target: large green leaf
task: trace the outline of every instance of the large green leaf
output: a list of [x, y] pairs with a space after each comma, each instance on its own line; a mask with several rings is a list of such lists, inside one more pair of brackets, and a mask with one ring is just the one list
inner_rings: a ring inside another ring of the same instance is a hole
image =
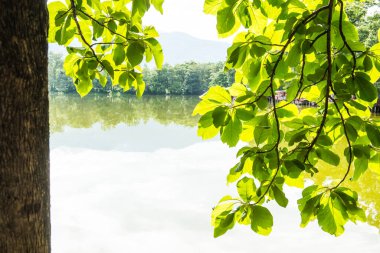
[[328, 149], [322, 148], [318, 148], [316, 151], [318, 157], [324, 161], [330, 164], [335, 166], [339, 165], [340, 161], [340, 157], [336, 154]]
[[245, 201], [253, 201], [256, 196], [256, 186], [254, 180], [251, 178], [245, 177], [238, 181], [237, 185], [237, 189], [240, 197]]
[[222, 131], [221, 138], [222, 142], [227, 144], [231, 147], [236, 146], [239, 140], [239, 137], [242, 130], [242, 124], [240, 120], [236, 117], [232, 117], [228, 124], [224, 127], [223, 126]]
[[205, 0], [203, 10], [206, 14], [209, 14], [216, 15], [219, 9], [223, 2], [223, 0]]
[[128, 60], [133, 67], [136, 66], [142, 62], [145, 50], [145, 48], [138, 42], [134, 42], [130, 44], [127, 49], [127, 56]]
[[375, 86], [368, 80], [364, 74], [358, 73], [355, 79], [355, 83], [357, 87], [358, 91], [358, 96], [359, 98], [365, 100], [363, 101], [373, 102], [376, 98], [377, 100], [377, 90]]
[[239, 27], [237, 21], [233, 12], [233, 6], [228, 6], [219, 10], [217, 13], [217, 30], [220, 37], [226, 37], [232, 34], [237, 31], [238, 27]]
[[163, 10], [162, 6], [164, 2], [164, 0], [151, 0], [152, 5], [154, 6], [156, 10], [157, 10], [162, 14], [163, 14]]
[[318, 216], [318, 223], [323, 230], [333, 235], [337, 236], [341, 235], [344, 231], [344, 227], [343, 226], [346, 222], [344, 215], [344, 211], [341, 206], [339, 199], [334, 199], [336, 200], [330, 200], [319, 208], [317, 218]]
[[380, 147], [380, 132], [379, 128], [371, 124], [366, 124], [366, 130], [368, 137], [368, 138], [372, 144], [372, 145], [376, 147]]
[[164, 56], [163, 51], [161, 46], [157, 40], [153, 38], [148, 38], [150, 39], [146, 39], [146, 41], [148, 44], [153, 54], [155, 61], [155, 62], [157, 69], [161, 69], [164, 61]]
[[124, 46], [120, 45], [117, 45], [114, 50], [113, 55], [113, 59], [115, 63], [115, 65], [119, 65], [123, 63], [125, 58], [125, 55]]
[[269, 235], [272, 230], [273, 222], [273, 217], [272, 215], [267, 208], [260, 206], [254, 205], [256, 206], [251, 206], [251, 229], [257, 233], [263, 235]]

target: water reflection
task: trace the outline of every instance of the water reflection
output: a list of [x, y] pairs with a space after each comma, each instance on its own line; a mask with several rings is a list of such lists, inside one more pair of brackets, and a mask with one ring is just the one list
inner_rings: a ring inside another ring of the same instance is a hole
[[50, 131], [53, 133], [63, 131], [64, 127], [81, 128], [90, 128], [96, 123], [100, 123], [102, 129], [106, 130], [114, 127], [120, 124], [125, 124], [129, 126], [133, 126], [151, 120], [155, 121], [162, 125], [175, 124], [183, 126], [196, 126], [198, 118], [191, 116], [192, 111], [199, 100], [197, 96], [172, 96], [168, 97], [162, 96], [144, 96], [140, 100], [133, 96], [123, 95], [110, 97], [98, 95], [91, 95], [81, 98], [76, 94], [70, 95], [50, 96]]
[[[52, 96], [50, 106], [51, 143], [52, 153], [53, 244], [65, 250], [55, 252], [79, 252], [80, 248], [76, 242], [71, 251], [65, 246], [67, 241], [83, 241], [83, 252], [88, 252], [88, 244], [100, 250], [90, 252], [124, 252], [128, 246], [131, 252], [151, 252], [157, 248], [159, 252], [245, 252], [253, 245], [262, 252], [277, 252], [279, 248], [287, 252], [318, 252], [324, 249], [339, 252], [357, 252], [358, 248], [366, 247], [363, 252], [378, 252], [370, 250], [380, 247], [379, 237], [367, 226], [348, 227], [345, 235], [337, 239], [321, 232], [315, 223], [307, 227], [307, 231], [298, 228], [299, 216], [295, 200], [301, 196], [299, 190], [287, 189], [291, 205], [285, 209], [273, 207], [276, 223], [272, 237], [264, 239], [249, 232], [249, 228], [239, 228], [222, 238], [213, 241], [209, 222], [210, 206], [227, 191], [224, 179], [229, 167], [234, 164], [236, 150], [231, 150], [219, 142], [203, 142], [196, 135], [197, 118], [191, 117], [191, 112], [198, 101], [198, 97], [177, 97], [145, 96], [141, 101], [131, 96], [112, 97], [89, 96], [82, 99], [73, 94], [72, 96]], [[368, 224], [380, 228], [380, 176], [368, 170], [358, 182], [349, 182], [349, 186], [359, 193], [368, 215]], [[324, 170], [311, 180], [321, 185], [326, 179], [341, 178], [343, 171], [325, 165]]]

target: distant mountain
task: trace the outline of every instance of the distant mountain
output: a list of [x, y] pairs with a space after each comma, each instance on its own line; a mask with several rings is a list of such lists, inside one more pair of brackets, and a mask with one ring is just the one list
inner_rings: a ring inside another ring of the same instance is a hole
[[[226, 57], [226, 51], [228, 47], [228, 43], [215, 41], [199, 39], [187, 34], [178, 32], [172, 33], [161, 33], [159, 40], [163, 48], [165, 59], [165, 63], [172, 65], [178, 64], [186, 62], [193, 61], [201, 63], [224, 61]], [[63, 54], [67, 54], [65, 48], [57, 45], [58, 44], [49, 44], [49, 51]]]

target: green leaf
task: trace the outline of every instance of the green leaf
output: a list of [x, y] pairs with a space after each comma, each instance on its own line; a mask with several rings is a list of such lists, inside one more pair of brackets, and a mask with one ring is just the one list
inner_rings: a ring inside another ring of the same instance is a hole
[[131, 76], [129, 72], [123, 72], [119, 77], [119, 83], [120, 87], [122, 87], [124, 91], [125, 91], [129, 90], [132, 86], [132, 84], [135, 79], [133, 76]]
[[245, 96], [247, 93], [247, 87], [244, 85], [239, 83], [235, 83], [230, 87], [229, 88], [229, 92], [231, 96], [239, 97], [241, 96]]
[[358, 197], [357, 193], [347, 188], [343, 187], [338, 187], [340, 188], [335, 189], [331, 195], [332, 197], [336, 198], [336, 195], [341, 203], [345, 208], [344, 212], [345, 211], [348, 215], [348, 217], [351, 221], [355, 222], [358, 220], [363, 222], [366, 221], [366, 217], [365, 213], [362, 208], [358, 208]]
[[236, 146], [237, 142], [238, 144], [240, 134], [242, 130], [242, 124], [240, 120], [235, 117], [232, 117], [228, 124], [224, 127], [222, 129], [221, 139], [223, 143], [226, 143], [230, 147]]
[[245, 206], [240, 206], [237, 210], [235, 217], [236, 221], [241, 224], [245, 225], [249, 225], [251, 224], [250, 215], [251, 209], [249, 207]]
[[114, 20], [110, 20], [107, 24], [108, 29], [113, 32], [116, 32], [117, 28], [117, 25], [115, 21]]
[[233, 228], [234, 224], [235, 213], [230, 213], [226, 216], [219, 216], [217, 217], [219, 225], [214, 228], [214, 237], [216, 238], [226, 233], [229, 229]]
[[360, 176], [365, 173], [365, 172], [368, 168], [368, 158], [364, 157], [360, 158], [358, 158], [354, 161], [355, 169], [354, 174], [352, 180], [356, 180], [359, 179]]
[[222, 9], [217, 12], [217, 30], [220, 37], [226, 37], [234, 33], [238, 29], [238, 25], [237, 25], [235, 16], [233, 12], [233, 6], [229, 6]]
[[361, 73], [357, 73], [357, 75], [354, 80], [356, 87], [357, 85], [358, 93], [358, 97], [363, 100], [369, 102], [373, 102], [376, 98], [377, 100], [377, 90], [375, 86], [367, 79], [365, 75], [361, 75]]
[[74, 28], [70, 28], [71, 24], [71, 21], [72, 15], [70, 14], [66, 16], [65, 20], [62, 25], [60, 29], [56, 32], [55, 36], [55, 40], [56, 40], [58, 44], [63, 45], [67, 45], [73, 38], [75, 33], [75, 29]]
[[258, 145], [265, 142], [268, 138], [270, 136], [268, 136], [271, 131], [270, 130], [270, 126], [268, 118], [268, 117], [267, 113], [266, 115], [257, 117], [258, 123], [256, 127], [254, 129], [254, 139], [256, 144]]
[[163, 14], [163, 10], [162, 6], [164, 2], [164, 0], [151, 0], [152, 5], [154, 6], [156, 10], [160, 12], [162, 14]]
[[145, 49], [141, 44], [137, 42], [134, 42], [130, 44], [127, 49], [127, 58], [131, 65], [134, 67], [138, 65], [142, 62], [145, 50]]
[[201, 117], [198, 123], [198, 133], [197, 131], [198, 136], [200, 136], [204, 139], [209, 139], [214, 137], [218, 134], [219, 130], [219, 128], [214, 127], [213, 123], [212, 112], [208, 112]]
[[223, 2], [223, 0], [205, 0], [203, 9], [204, 13], [209, 14], [216, 15], [220, 7]]
[[[249, 8], [251, 8], [243, 2], [238, 6], [237, 13], [237, 15], [241, 23], [245, 28], [249, 28], [252, 24], [251, 15], [250, 17], [250, 12]], [[266, 50], [264, 48], [264, 54]], [[254, 46], [253, 44], [252, 46]]]
[[[206, 100], [201, 100], [196, 106], [192, 114], [194, 116], [198, 114], [200, 115], [204, 115], [209, 112], [212, 111], [219, 106], [220, 106], [220, 103], [218, 102], [212, 101], [205, 99]], [[211, 119], [211, 124], [212, 122], [212, 117]], [[211, 113], [210, 116], [211, 118]]]
[[81, 78], [76, 80], [75, 84], [74, 82], [77, 91], [81, 97], [83, 97], [87, 95], [92, 89], [93, 87], [91, 79], [87, 77], [88, 78], [83, 78], [83, 77]]
[[109, 61], [105, 60], [104, 61], [103, 59], [102, 64], [106, 71], [110, 76], [113, 80], [114, 76], [114, 71], [112, 66]]
[[213, 119], [213, 123], [215, 127], [219, 127], [227, 125], [227, 124], [229, 121], [228, 109], [225, 107], [218, 107], [213, 111], [212, 115]]
[[243, 121], [247, 121], [252, 120], [255, 116], [256, 115], [254, 111], [253, 110], [249, 110], [241, 108], [238, 108], [236, 111], [236, 115], [239, 119]]
[[164, 56], [162, 48], [160, 44], [157, 40], [153, 38], [150, 38], [145, 40], [148, 44], [153, 54], [155, 61], [155, 62], [157, 69], [161, 69], [164, 61]]
[[221, 104], [231, 104], [231, 96], [228, 91], [224, 88], [220, 86], [212, 86], [214, 87], [210, 87], [208, 91], [203, 95], [201, 97], [202, 100], [208, 100], [211, 102]]
[[254, 200], [256, 197], [256, 186], [254, 180], [251, 178], [245, 177], [238, 181], [237, 186], [237, 190], [239, 194], [240, 197], [246, 202], [248, 202]]
[[351, 141], [355, 142], [358, 137], [358, 133], [354, 126], [347, 122], [346, 125], [345, 125], [348, 137]]
[[[262, 79], [261, 74], [262, 63], [259, 59], [258, 61], [252, 61], [249, 66], [249, 72], [247, 73], [247, 77], [249, 81], [249, 86], [253, 91], [257, 90], [257, 88], [259, 85]], [[266, 98], [263, 99], [267, 100]]]
[[285, 208], [288, 204], [288, 200], [285, 195], [285, 193], [281, 190], [275, 185], [271, 187], [274, 195], [275, 201], [281, 206]]
[[363, 62], [364, 70], [366, 71], [370, 71], [372, 69], [373, 65], [371, 58], [367, 55], [364, 58]]
[[159, 37], [159, 35], [156, 29], [152, 26], [146, 26], [145, 28], [144, 26], [144, 31], [143, 31], [145, 36], [147, 39], [151, 38], [155, 38]]
[[97, 73], [96, 75], [100, 83], [103, 88], [106, 86], [107, 82], [107, 77], [104, 75], [100, 73]]
[[272, 215], [267, 208], [260, 206], [254, 205], [256, 206], [251, 206], [251, 216], [250, 214], [251, 222], [251, 229], [255, 232], [262, 235], [269, 235], [272, 230], [273, 222], [273, 217]]
[[214, 227], [214, 237], [217, 237], [223, 235], [229, 229], [233, 228], [235, 222], [234, 221], [234, 214], [235, 214], [232, 210], [234, 205], [230, 203], [231, 197], [229, 196], [225, 196], [219, 201], [218, 205], [214, 208], [213, 209], [211, 217], [212, 223]]
[[254, 159], [252, 167], [252, 175], [256, 178], [261, 181], [263, 181], [267, 180], [270, 176], [269, 171], [268, 173], [268, 168], [262, 156], [256, 156]]
[[316, 143], [320, 145], [326, 146], [330, 146], [334, 144], [333, 143], [331, 139], [326, 135], [321, 134], [317, 140], [317, 142]]
[[292, 178], [298, 178], [301, 172], [305, 170], [304, 164], [301, 161], [297, 160], [293, 159], [295, 160], [285, 160], [284, 163], [285, 167], [287, 170], [288, 171], [287, 176], [291, 177]]
[[122, 45], [117, 45], [114, 50], [113, 55], [113, 59], [115, 63], [116, 66], [122, 64], [124, 62], [125, 56], [124, 46]]
[[368, 159], [372, 156], [370, 154], [371, 148], [371, 147], [367, 145], [353, 145], [353, 152], [354, 156], [359, 158], [364, 157], [367, 159]]
[[242, 43], [237, 43], [228, 49], [228, 56], [229, 56], [227, 61], [226, 64], [229, 68], [240, 68], [242, 65], [246, 60], [247, 56], [249, 53], [249, 49], [248, 45], [242, 45]]
[[[59, 26], [64, 22], [66, 17], [69, 12], [67, 12], [67, 8], [68, 9], [66, 5], [59, 1], [53, 1], [55, 2], [51, 2], [48, 4], [48, 8], [50, 20], [50, 27], [53, 24], [58, 27]], [[66, 14], [66, 15], [63, 14], [67, 13]], [[52, 27], [49, 28], [52, 29]]]
[[319, 158], [328, 163], [335, 166], [339, 165], [340, 161], [340, 157], [331, 151], [327, 149], [322, 148], [318, 148], [317, 150], [316, 148], [316, 153], [318, 157]]
[[318, 219], [318, 223], [322, 229], [323, 230], [333, 235], [337, 236], [341, 235], [344, 231], [344, 227], [345, 221], [342, 214], [341, 209], [338, 208], [338, 202], [333, 201], [329, 201], [325, 204], [320, 208], [319, 208], [317, 217]]
[[[299, 210], [300, 208], [301, 214], [301, 222], [300, 227], [305, 227], [309, 222], [315, 218], [317, 208], [319, 207], [322, 194], [321, 194], [310, 198], [308, 197], [311, 195], [305, 195], [303, 199], [298, 200]], [[314, 189], [318, 188], [317, 187], [316, 185], [313, 189]]]
[[132, 16], [135, 16], [142, 17], [149, 8], [150, 4], [150, 1], [148, 0], [134, 0], [132, 3]]
[[286, 60], [289, 66], [291, 67], [295, 67], [301, 64], [301, 59], [300, 61], [301, 56], [301, 53], [300, 44], [297, 43], [291, 48], [289, 52]]
[[378, 147], [380, 147], [380, 130], [376, 127], [370, 124], [366, 124], [366, 130], [368, 138], [373, 146]]
[[138, 73], [136, 73], [135, 76], [135, 81], [136, 85], [135, 83], [136, 94], [137, 98], [141, 98], [145, 90], [145, 82], [144, 82], [142, 74]]

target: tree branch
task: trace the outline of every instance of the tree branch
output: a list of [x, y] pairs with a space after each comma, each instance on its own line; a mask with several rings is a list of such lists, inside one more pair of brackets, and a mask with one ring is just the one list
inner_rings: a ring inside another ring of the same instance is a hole
[[92, 52], [93, 55], [97, 62], [101, 65], [104, 70], [105, 68], [105, 67], [101, 61], [99, 59], [96, 54], [96, 53], [89, 42], [87, 42], [83, 35], [79, 22], [77, 18], [77, 15], [76, 8], [74, 0], [70, 0], [71, 4], [72, 14], [73, 12], [73, 18], [76, 24], [78, 31], [79, 34], [82, 40], [88, 47]]
[[334, 2], [333, 0], [329, 0], [328, 10], [329, 9], [327, 24], [327, 30], [326, 37], [327, 35], [326, 44], [326, 50], [328, 63], [327, 74], [327, 81], [325, 97], [325, 103], [324, 107], [325, 107], [321, 123], [316, 133], [316, 135], [312, 141], [305, 155], [304, 162], [306, 162], [310, 153], [318, 139], [324, 127], [327, 118], [328, 108], [328, 102], [330, 90], [330, 87], [332, 87], [332, 52], [331, 45], [332, 47], [331, 36], [331, 30], [332, 18], [334, 7]]

